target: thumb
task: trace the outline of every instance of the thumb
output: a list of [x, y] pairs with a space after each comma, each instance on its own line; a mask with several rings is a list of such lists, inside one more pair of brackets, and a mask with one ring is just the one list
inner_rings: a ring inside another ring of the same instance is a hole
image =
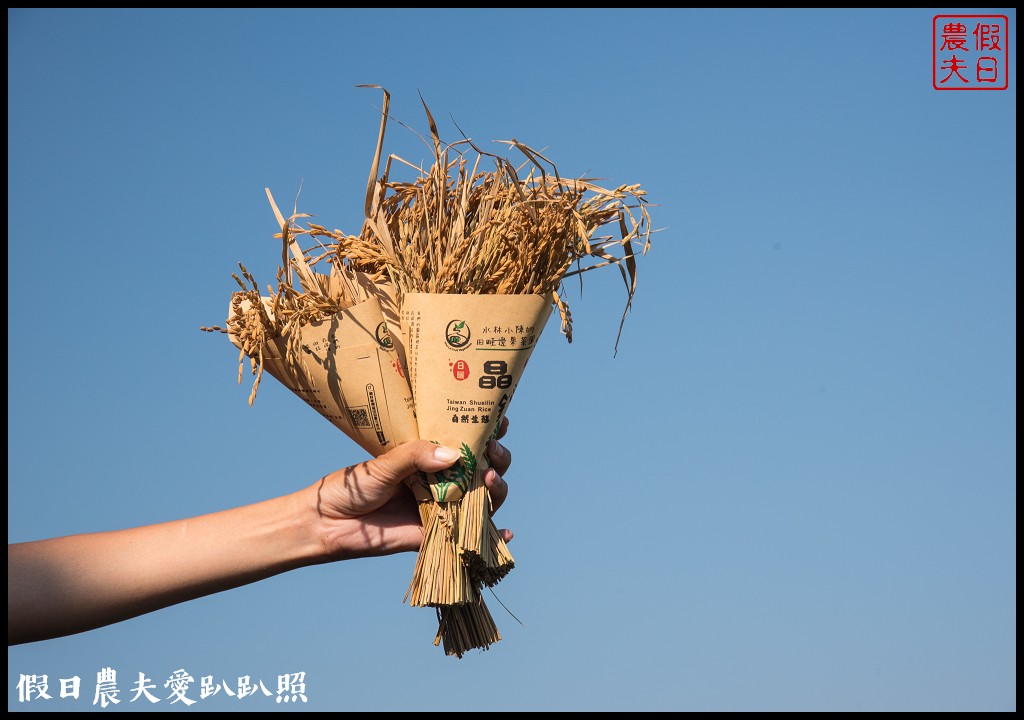
[[428, 472], [437, 472], [450, 466], [460, 458], [460, 453], [453, 449], [431, 443], [425, 440], [416, 440], [399, 445], [383, 455], [367, 462], [367, 469], [372, 476], [385, 483], [398, 484], [418, 470]]

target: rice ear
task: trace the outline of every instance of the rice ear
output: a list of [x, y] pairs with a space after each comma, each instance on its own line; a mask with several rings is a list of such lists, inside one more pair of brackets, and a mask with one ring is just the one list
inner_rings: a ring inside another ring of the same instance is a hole
[[[646, 255], [652, 235], [646, 192], [638, 185], [598, 186], [592, 177], [563, 178], [552, 160], [515, 138], [498, 142], [517, 153], [518, 165], [500, 154], [484, 151], [465, 135], [454, 143], [443, 142], [431, 111], [420, 94], [431, 141], [389, 115], [390, 93], [380, 85], [357, 85], [382, 91], [381, 121], [364, 198], [364, 216], [358, 236], [311, 222], [295, 201], [292, 216], [285, 218], [268, 187], [265, 192], [278, 225], [282, 253], [276, 283], [262, 297], [254, 276], [240, 263], [226, 324], [201, 329], [226, 333], [239, 348], [239, 383], [247, 360], [254, 378], [248, 403], [255, 398], [265, 369], [280, 380], [283, 369], [297, 377], [315, 378], [317, 369], [303, 365], [302, 328], [310, 345], [318, 345], [310, 326], [374, 297], [387, 312], [379, 326], [364, 320], [362, 325], [391, 328], [400, 360], [393, 366], [415, 380], [414, 351], [400, 335], [399, 311], [420, 302], [411, 293], [466, 295], [532, 295], [540, 298], [472, 299], [474, 309], [490, 304], [489, 315], [498, 314], [494, 306], [528, 302], [542, 307], [535, 324], [542, 329], [553, 306], [558, 310], [563, 334], [572, 342], [572, 314], [564, 297], [564, 279], [607, 266], [617, 266], [628, 294], [615, 345], [616, 351], [637, 286], [636, 241]], [[417, 495], [425, 533], [407, 598], [412, 605], [436, 606], [439, 624], [435, 643], [454, 656], [501, 640], [481, 595], [482, 586], [497, 583], [515, 563], [491, 518], [489, 496], [475, 464], [461, 500], [445, 503]], [[427, 168], [383, 151], [388, 120], [412, 130], [433, 155]], [[469, 299], [462, 297], [459, 317], [469, 317]], [[448, 431], [435, 424], [430, 431], [444, 440]], [[414, 390], [413, 404], [431, 391]], [[397, 180], [393, 174], [413, 172], [412, 179]], [[450, 381], [451, 371], [441, 367], [440, 374]]]

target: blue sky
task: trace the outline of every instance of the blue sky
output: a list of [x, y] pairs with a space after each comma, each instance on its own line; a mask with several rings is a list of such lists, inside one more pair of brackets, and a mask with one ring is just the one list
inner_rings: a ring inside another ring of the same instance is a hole
[[[197, 329], [223, 320], [237, 260], [268, 281], [279, 258], [265, 185], [286, 205], [302, 185], [299, 207], [330, 227], [357, 230], [379, 116], [379, 94], [353, 86], [373, 82], [391, 90], [393, 115], [422, 131], [421, 91], [448, 139], [461, 127], [479, 143], [513, 137], [547, 152], [563, 173], [644, 185], [659, 234], [639, 269], [639, 288], [616, 358], [611, 353], [624, 299], [618, 272], [594, 273], [569, 294], [576, 328], [569, 346], [552, 320], [512, 405], [510, 496], [499, 523], [514, 529], [517, 568], [496, 590], [522, 627], [491, 601], [504, 641], [456, 662], [432, 647], [432, 615], [400, 603], [415, 559], [410, 555], [309, 568], [85, 634], [9, 649], [8, 709], [90, 710], [97, 670], [114, 666], [124, 695], [140, 670], [160, 685], [177, 668], [230, 681], [247, 674], [275, 689], [278, 674], [307, 672], [308, 710], [656, 710], [1011, 710], [1016, 708], [1016, 55], [1012, 43], [1007, 91], [939, 92], [931, 79], [932, 10], [813, 11], [555, 10], [118, 11], [8, 10], [8, 542], [139, 525], [205, 513], [289, 492], [364, 457], [356, 445], [270, 380], [249, 409], [228, 341]], [[83, 678], [83, 699], [19, 705], [16, 687], [21, 673]], [[285, 709], [262, 695], [241, 701], [220, 694], [193, 709]], [[416, 162], [427, 153], [411, 133], [392, 125], [389, 148]]]

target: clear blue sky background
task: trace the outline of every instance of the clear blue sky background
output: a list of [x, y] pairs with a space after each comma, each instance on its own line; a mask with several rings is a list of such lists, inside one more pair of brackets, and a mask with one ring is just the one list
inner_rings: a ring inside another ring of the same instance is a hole
[[[648, 188], [659, 228], [616, 359], [611, 352], [624, 298], [616, 271], [590, 275], [583, 297], [571, 292], [577, 339], [568, 346], [552, 321], [512, 406], [510, 497], [500, 523], [516, 530], [517, 569], [497, 590], [524, 627], [491, 602], [505, 640], [457, 662], [432, 647], [433, 615], [402, 605], [413, 555], [311, 568], [82, 635], [9, 649], [8, 709], [90, 709], [97, 670], [114, 666], [124, 697], [140, 670], [160, 684], [177, 668], [230, 681], [249, 674], [275, 690], [277, 674], [306, 671], [308, 710], [682, 709], [687, 710], [1010, 710], [1016, 708], [1016, 75], [1005, 92], [937, 92], [931, 83], [931, 11], [42, 11], [8, 10], [8, 539], [18, 541], [138, 525], [205, 513], [290, 492], [363, 457], [362, 450], [271, 380], [250, 410], [228, 341], [197, 329], [223, 319], [236, 260], [269, 281], [279, 256], [264, 185], [288, 205], [303, 182], [300, 207], [331, 227], [357, 230], [379, 116], [379, 94], [352, 86], [376, 82], [393, 92], [392, 114], [422, 130], [421, 90], [448, 138], [457, 137], [452, 118], [480, 143], [513, 137], [546, 150], [566, 176], [588, 174]], [[16, 688], [20, 673], [83, 678], [83, 699], [18, 706]], [[220, 694], [193, 709], [285, 709], [262, 696], [240, 702]], [[388, 147], [417, 162], [427, 154], [411, 134], [393, 125]]]

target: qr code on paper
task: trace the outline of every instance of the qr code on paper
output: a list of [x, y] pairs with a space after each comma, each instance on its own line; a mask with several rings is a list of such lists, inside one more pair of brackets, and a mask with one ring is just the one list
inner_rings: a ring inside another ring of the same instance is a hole
[[349, 414], [353, 424], [355, 427], [366, 428], [372, 427], [367, 409], [365, 407], [361, 408], [349, 409]]

